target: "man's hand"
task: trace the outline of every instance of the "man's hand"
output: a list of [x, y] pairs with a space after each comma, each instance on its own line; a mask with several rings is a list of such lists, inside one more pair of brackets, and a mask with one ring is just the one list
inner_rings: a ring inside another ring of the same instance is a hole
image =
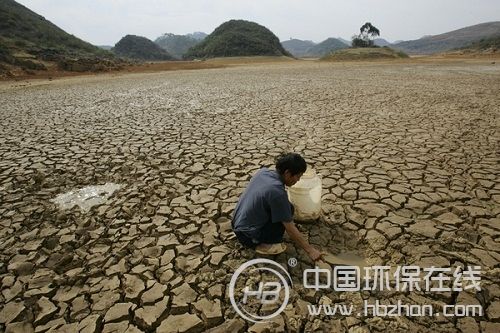
[[302, 234], [297, 228], [294, 223], [290, 221], [291, 222], [283, 222], [286, 231], [292, 240], [304, 250], [305, 250], [309, 257], [314, 261], [316, 261], [321, 258], [322, 255], [321, 252], [309, 244], [305, 239]]
[[315, 248], [311, 246], [311, 248], [307, 251], [308, 255], [311, 259], [311, 260], [315, 262], [321, 258], [322, 254], [320, 251]]

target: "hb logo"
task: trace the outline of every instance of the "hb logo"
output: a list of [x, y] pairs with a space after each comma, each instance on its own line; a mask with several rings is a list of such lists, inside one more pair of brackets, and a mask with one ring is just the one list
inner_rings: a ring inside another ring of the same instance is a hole
[[[236, 312], [244, 319], [257, 323], [269, 320], [278, 315], [284, 310], [288, 302], [290, 296], [291, 278], [287, 271], [279, 264], [269, 259], [259, 258], [248, 261], [243, 264], [236, 270], [231, 279], [229, 286], [229, 297], [232, 305]], [[255, 290], [247, 286], [242, 289], [242, 299], [237, 301], [236, 297], [235, 288], [239, 277], [244, 271], [253, 272], [266, 272], [273, 281], [260, 282]], [[260, 315], [252, 312], [256, 311], [247, 305], [252, 298], [258, 300], [262, 305], [269, 304], [274, 304], [280, 302], [280, 293], [284, 290], [284, 296], [283, 303], [275, 312], [265, 316]]]
[[273, 304], [279, 300], [279, 294], [282, 288], [281, 283], [277, 282], [260, 282], [258, 290], [251, 290], [248, 286], [244, 288], [243, 293], [243, 298], [242, 303], [246, 304], [249, 296], [253, 296], [260, 300], [262, 304]]

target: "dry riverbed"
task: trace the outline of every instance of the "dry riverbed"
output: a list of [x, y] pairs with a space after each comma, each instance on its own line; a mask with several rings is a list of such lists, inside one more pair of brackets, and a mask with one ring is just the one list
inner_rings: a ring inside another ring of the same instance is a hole
[[[0, 85], [0, 279], [0, 332], [135, 332], [146, 331], [171, 332], [303, 331], [366, 332], [500, 332], [500, 170], [499, 161], [500, 65], [482, 59], [470, 62], [459, 60], [443, 62], [419, 61], [368, 63], [323, 63], [312, 61], [261, 64], [190, 71], [124, 74], [59, 79], [52, 81], [5, 82]], [[301, 270], [313, 267], [304, 252], [288, 242], [287, 253], [272, 258], [289, 269], [294, 283], [290, 305], [270, 323], [255, 325], [240, 318], [229, 303], [228, 284], [235, 269], [255, 255], [238, 245], [231, 231], [230, 216], [238, 198], [253, 173], [262, 166], [270, 166], [281, 151], [299, 151], [323, 178], [323, 217], [319, 223], [300, 226], [313, 244], [333, 254], [351, 250], [364, 257], [370, 265], [440, 267], [481, 266], [481, 290], [434, 292], [375, 291], [343, 292], [303, 289]], [[477, 317], [395, 317], [307, 315], [307, 304], [345, 303], [360, 307], [364, 300], [412, 304], [429, 304], [438, 309], [445, 305], [478, 304], [485, 312]], [[71, 191], [82, 196], [94, 189], [87, 186], [106, 185], [113, 188], [104, 201], [85, 210], [77, 206], [64, 210], [53, 199]], [[290, 258], [297, 258], [297, 267], [286, 266]]]

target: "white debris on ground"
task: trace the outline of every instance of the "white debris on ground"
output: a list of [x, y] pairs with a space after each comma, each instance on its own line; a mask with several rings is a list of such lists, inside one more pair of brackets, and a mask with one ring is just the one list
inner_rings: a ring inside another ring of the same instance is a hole
[[58, 205], [61, 209], [65, 210], [73, 208], [76, 205], [85, 212], [89, 211], [91, 207], [105, 203], [114, 192], [122, 188], [123, 185], [111, 183], [107, 183], [102, 185], [87, 186], [83, 188], [58, 195], [58, 196], [50, 201]]

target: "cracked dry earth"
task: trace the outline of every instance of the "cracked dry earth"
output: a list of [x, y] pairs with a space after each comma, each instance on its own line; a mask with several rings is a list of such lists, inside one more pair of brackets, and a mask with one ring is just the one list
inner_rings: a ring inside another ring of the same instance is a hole
[[[500, 220], [499, 143], [500, 67], [485, 63], [320, 64], [312, 61], [218, 69], [64, 79], [51, 82], [0, 86], [0, 250], [0, 331], [15, 332], [304, 332], [500, 332]], [[255, 255], [238, 244], [231, 232], [230, 217], [238, 197], [255, 171], [262, 166], [270, 166], [281, 151], [299, 151], [323, 177], [323, 217], [316, 224], [299, 226], [313, 244], [332, 253], [355, 249], [372, 265], [481, 266], [481, 291], [424, 292], [386, 291], [339, 292], [301, 288], [301, 270], [313, 267], [304, 252], [288, 242], [287, 253], [272, 258], [285, 266], [289, 258], [298, 258], [299, 266], [290, 270], [294, 284], [290, 305], [269, 324], [252, 324], [241, 319], [230, 305], [227, 286], [235, 269]], [[438, 317], [308, 316], [306, 304], [339, 303], [359, 305], [366, 299], [394, 304], [398, 299], [407, 304], [429, 304], [438, 309], [447, 304], [481, 304], [485, 313], [475, 317]], [[85, 212], [76, 207], [62, 211], [51, 200], [61, 193], [109, 182], [123, 185], [104, 203]]]

